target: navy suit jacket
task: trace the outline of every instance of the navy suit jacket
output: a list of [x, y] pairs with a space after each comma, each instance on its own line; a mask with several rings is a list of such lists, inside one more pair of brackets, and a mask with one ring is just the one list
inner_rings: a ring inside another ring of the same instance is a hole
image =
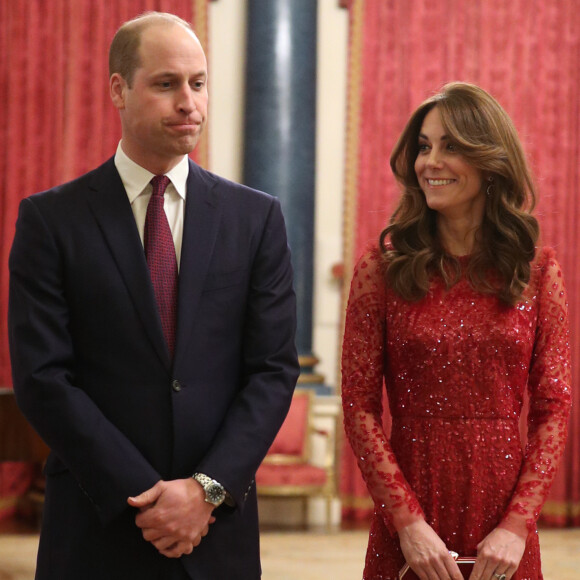
[[215, 176], [190, 161], [179, 279], [176, 350], [172, 364], [163, 335], [143, 248], [122, 181], [112, 160], [74, 181], [22, 200], [10, 260], [9, 332], [15, 396], [23, 412], [52, 450], [46, 466], [47, 481], [37, 578], [54, 580], [157, 579], [168, 561], [142, 538], [126, 499], [151, 487], [160, 479], [185, 478], [200, 470], [221, 482], [234, 498], [236, 507], [221, 506], [214, 513], [218, 519], [197, 549], [180, 560], [195, 580], [248, 579], [260, 577], [257, 510], [254, 475], [284, 419], [299, 372], [295, 347], [295, 304], [290, 257], [280, 205], [276, 198]]

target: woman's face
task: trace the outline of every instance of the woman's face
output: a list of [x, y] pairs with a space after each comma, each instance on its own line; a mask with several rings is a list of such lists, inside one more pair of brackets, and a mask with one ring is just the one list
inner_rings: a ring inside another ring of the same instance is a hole
[[425, 117], [418, 138], [419, 151], [414, 166], [419, 185], [424, 193], [428, 207], [449, 218], [457, 218], [482, 219], [485, 203], [485, 194], [482, 188], [482, 171], [470, 165], [445, 134], [438, 107], [433, 107]]

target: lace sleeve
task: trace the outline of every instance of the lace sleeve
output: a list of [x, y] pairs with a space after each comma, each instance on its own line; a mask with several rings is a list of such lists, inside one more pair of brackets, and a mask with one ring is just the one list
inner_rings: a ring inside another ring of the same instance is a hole
[[387, 526], [392, 533], [413, 522], [424, 517], [418, 501], [401, 472], [382, 424], [382, 394], [385, 341], [385, 291], [380, 267], [378, 250], [363, 256], [355, 268], [347, 310], [342, 355], [342, 395], [345, 430], [366, 484], [373, 499], [376, 510], [380, 510]]
[[537, 295], [539, 306], [535, 340], [528, 383], [530, 406], [528, 421], [528, 442], [518, 483], [500, 526], [523, 536], [534, 530], [535, 524], [550, 489], [563, 453], [566, 439], [568, 418], [571, 404], [571, 376], [567, 305], [567, 299], [561, 270], [552, 250], [545, 250], [541, 262], [539, 289]]

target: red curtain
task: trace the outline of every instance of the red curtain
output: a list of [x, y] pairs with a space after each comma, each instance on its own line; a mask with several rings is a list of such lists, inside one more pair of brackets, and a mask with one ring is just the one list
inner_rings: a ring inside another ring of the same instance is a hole
[[[353, 264], [369, 244], [375, 244], [391, 213], [399, 193], [390, 171], [389, 155], [412, 110], [447, 81], [458, 80], [474, 82], [493, 94], [512, 117], [521, 137], [537, 179], [540, 201], [536, 211], [541, 223], [544, 242], [555, 247], [564, 270], [569, 294], [573, 361], [573, 385], [577, 387], [580, 374], [580, 270], [577, 263], [580, 243], [580, 183], [578, 169], [580, 154], [580, 13], [574, 0], [510, 0], [442, 0], [436, 3], [425, 0], [350, 0], [350, 52], [349, 61], [347, 164], [345, 178], [344, 261], [346, 277], [352, 272]], [[553, 525], [580, 525], [580, 408], [575, 403], [566, 455], [552, 494], [543, 511], [543, 520]], [[367, 517], [373, 507], [346, 443], [342, 452], [341, 491], [346, 518]], [[349, 282], [346, 278], [343, 292], [345, 305]]]
[[[119, 115], [111, 103], [108, 90], [108, 48], [115, 31], [123, 22], [148, 10], [170, 11], [193, 24], [203, 45], [207, 40], [207, 0], [125, 0], [118, 2], [103, 0], [17, 0], [0, 2], [0, 105], [4, 113], [0, 133], [0, 387], [11, 387], [11, 382], [6, 327], [8, 292], [7, 264], [19, 202], [24, 197], [76, 177], [97, 166], [114, 154], [120, 135]], [[7, 506], [6, 489], [15, 489], [15, 483], [7, 484], [17, 466], [0, 470], [0, 508]], [[207, 161], [207, 141], [203, 139], [194, 156], [203, 164]]]

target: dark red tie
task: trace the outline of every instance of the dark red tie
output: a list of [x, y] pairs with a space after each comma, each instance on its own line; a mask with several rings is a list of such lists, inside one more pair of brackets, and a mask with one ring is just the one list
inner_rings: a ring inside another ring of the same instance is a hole
[[162, 175], [154, 177], [151, 181], [153, 191], [147, 209], [144, 232], [144, 248], [161, 320], [163, 332], [166, 339], [171, 357], [173, 357], [175, 342], [178, 270], [175, 249], [172, 235], [164, 208], [164, 192], [170, 181], [168, 177]]

